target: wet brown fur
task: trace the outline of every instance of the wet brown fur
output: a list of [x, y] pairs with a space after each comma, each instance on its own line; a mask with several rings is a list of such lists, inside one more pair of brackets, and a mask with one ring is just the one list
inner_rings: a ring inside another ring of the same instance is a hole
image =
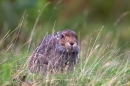
[[63, 31], [56, 33], [58, 34], [53, 34], [46, 36], [38, 46], [31, 56], [30, 55], [29, 62], [29, 70], [32, 72], [43, 73], [41, 74], [52, 73], [52, 72], [55, 73], [60, 72], [64, 70], [72, 70], [74, 67], [78, 58], [79, 48], [77, 36], [75, 32], [71, 30], [67, 30], [69, 29]]

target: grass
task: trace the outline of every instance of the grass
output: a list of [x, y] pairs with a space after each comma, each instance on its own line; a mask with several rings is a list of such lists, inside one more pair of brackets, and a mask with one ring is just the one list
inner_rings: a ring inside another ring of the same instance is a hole
[[[85, 39], [80, 40], [81, 48], [80, 54], [79, 56], [80, 60], [76, 67], [74, 71], [70, 71], [59, 74], [54, 74], [45, 76], [37, 74], [32, 74], [29, 72], [27, 67], [28, 59], [35, 46], [30, 39], [33, 39], [33, 35], [35, 35], [33, 32], [35, 29], [29, 34], [31, 35], [28, 41], [21, 46], [15, 46], [14, 48], [13, 43], [18, 39], [12, 37], [12, 41], [8, 44], [7, 48], [1, 48], [0, 56], [0, 85], [3, 86], [15, 86], [13, 85], [20, 86], [18, 85], [25, 86], [29, 85], [32, 86], [130, 86], [130, 59], [129, 54], [130, 52], [128, 51], [121, 53], [120, 52], [120, 48], [116, 48], [117, 39], [115, 40], [112, 39], [112, 34], [108, 32], [104, 37], [101, 36], [102, 28], [97, 34], [93, 34], [97, 36], [89, 35], [87, 35]], [[2, 47], [2, 44], [4, 44], [6, 39], [11, 35], [9, 34], [15, 34], [12, 32], [8, 32], [0, 41], [1, 44], [0, 47]], [[17, 29], [19, 30], [21, 26]], [[39, 40], [41, 39], [36, 39]]]
[[[94, 34], [90, 35], [86, 35], [86, 37], [80, 40], [80, 44], [81, 48], [79, 57], [80, 59], [79, 63], [76, 66], [74, 71], [70, 71], [58, 74], [52, 74], [45, 76], [37, 74], [33, 74], [29, 72], [27, 66], [29, 57], [35, 48], [38, 41], [40, 42], [41, 40], [41, 34], [42, 34], [46, 32], [41, 32], [41, 29], [35, 29], [43, 26], [37, 26], [38, 21], [41, 14], [39, 14], [38, 18], [37, 18], [35, 23], [33, 29], [28, 35], [31, 35], [28, 37], [22, 35], [23, 37], [22, 38], [28, 39], [25, 41], [20, 41], [19, 37], [23, 31], [24, 29], [21, 28], [27, 28], [26, 24], [26, 12], [25, 12], [18, 26], [15, 30], [6, 32], [2, 37], [0, 40], [0, 86], [52, 86], [130, 86], [130, 57], [130, 52], [127, 48], [125, 52], [120, 52], [125, 45], [122, 45], [124, 46], [118, 48], [118, 41], [119, 37], [114, 34], [113, 38], [113, 33], [104, 31], [104, 28], [108, 28], [106, 27], [102, 27], [101, 30], [95, 32], [91, 32]], [[55, 21], [53, 28], [54, 31], [56, 22]], [[97, 26], [92, 26], [93, 28], [97, 28]], [[5, 47], [4, 43], [8, 45]], [[128, 37], [122, 37], [123, 39]], [[129, 29], [128, 31], [125, 32], [129, 32]]]

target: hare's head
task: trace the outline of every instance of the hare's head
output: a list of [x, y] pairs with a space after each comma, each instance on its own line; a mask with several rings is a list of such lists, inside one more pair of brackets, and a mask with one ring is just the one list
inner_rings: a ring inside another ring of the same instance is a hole
[[57, 47], [58, 47], [59, 50], [64, 51], [71, 52], [75, 52], [79, 50], [79, 48], [77, 36], [75, 32], [71, 30], [68, 29], [63, 31], [57, 32], [57, 36], [58, 42], [59, 42]]

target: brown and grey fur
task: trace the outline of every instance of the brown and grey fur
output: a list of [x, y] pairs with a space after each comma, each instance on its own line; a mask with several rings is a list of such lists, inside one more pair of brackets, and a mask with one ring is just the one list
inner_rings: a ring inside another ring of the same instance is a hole
[[64, 70], [71, 70], [73, 69], [75, 64], [76, 64], [77, 58], [78, 60], [79, 46], [77, 36], [75, 32], [71, 30], [68, 29], [63, 31], [57, 32], [57, 34], [53, 34], [46, 36], [38, 46], [30, 57], [29, 60], [29, 65], [28, 63], [29, 69], [31, 72], [35, 72], [39, 73], [44, 74], [52, 72], [54, 73], [63, 71]]

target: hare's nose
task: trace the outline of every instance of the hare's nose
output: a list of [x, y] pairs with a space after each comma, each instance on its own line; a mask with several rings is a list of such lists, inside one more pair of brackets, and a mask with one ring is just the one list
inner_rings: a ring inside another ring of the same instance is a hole
[[73, 44], [75, 43], [70, 43], [71, 46], [75, 45]]

